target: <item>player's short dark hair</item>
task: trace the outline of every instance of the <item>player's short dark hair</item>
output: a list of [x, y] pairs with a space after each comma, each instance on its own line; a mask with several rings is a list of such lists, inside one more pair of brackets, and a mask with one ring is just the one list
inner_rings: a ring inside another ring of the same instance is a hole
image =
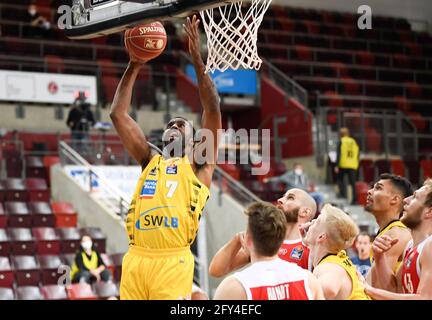
[[260, 255], [269, 257], [275, 255], [278, 251], [284, 240], [286, 231], [286, 218], [282, 210], [279, 209], [270, 203], [266, 202], [256, 202], [249, 206], [245, 211], [245, 213], [248, 217], [248, 231], [251, 235], [255, 250]]
[[195, 127], [193, 125], [190, 121], [190, 120], [187, 119], [181, 116], [176, 116], [172, 118], [168, 121], [168, 122], [166, 126], [166, 128], [168, 124], [171, 120], [176, 119], [181, 119], [185, 121], [187, 123], [189, 123], [192, 128], [193, 132], [193, 138], [195, 142], [196, 131]]
[[384, 173], [380, 175], [380, 179], [385, 180], [390, 180], [391, 184], [400, 192], [404, 199], [405, 198], [411, 196], [413, 193], [413, 188], [411, 182], [407, 179], [401, 176], [393, 174], [388, 173]]

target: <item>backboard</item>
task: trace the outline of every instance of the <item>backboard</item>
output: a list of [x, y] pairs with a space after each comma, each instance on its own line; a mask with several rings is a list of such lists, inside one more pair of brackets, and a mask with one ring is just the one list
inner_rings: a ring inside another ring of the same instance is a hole
[[66, 36], [72, 39], [86, 39], [93, 38], [119, 32], [142, 23], [148, 23], [156, 20], [161, 21], [169, 19], [183, 18], [195, 12], [214, 7], [217, 7], [239, 1], [237, 0], [136, 0], [129, 0], [125, 1], [113, 0], [73, 0], [72, 13], [72, 24], [66, 27], [65, 32]]

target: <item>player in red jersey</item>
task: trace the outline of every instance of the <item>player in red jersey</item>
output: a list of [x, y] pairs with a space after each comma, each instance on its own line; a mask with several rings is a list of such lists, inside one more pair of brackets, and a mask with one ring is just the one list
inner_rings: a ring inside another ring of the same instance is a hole
[[432, 299], [432, 192], [432, 180], [428, 179], [421, 188], [415, 191], [413, 195], [404, 199], [404, 209], [401, 221], [411, 230], [412, 238], [404, 252], [403, 264], [396, 275], [394, 275], [384, 253], [399, 241], [386, 235], [376, 238], [372, 246], [373, 252], [382, 283], [386, 284], [386, 288], [388, 291], [366, 286], [367, 293], [375, 299], [411, 299], [415, 300], [420, 299]]
[[[303, 244], [299, 230], [299, 225], [309, 222], [314, 216], [317, 208], [314, 199], [306, 192], [300, 189], [289, 189], [284, 196], [277, 201], [277, 207], [282, 210], [285, 214], [287, 222], [285, 239], [279, 250], [279, 257], [284, 260], [295, 263], [304, 269], [308, 269], [309, 265], [309, 249]], [[244, 232], [240, 232], [230, 241], [217, 252], [210, 263], [209, 274], [214, 277], [221, 277], [250, 263], [250, 255], [244, 244]]]
[[214, 298], [218, 300], [302, 300], [323, 299], [323, 293], [318, 281], [310, 271], [301, 268], [295, 264], [283, 260], [278, 257], [278, 251], [286, 233], [286, 218], [282, 211], [269, 203], [253, 203], [245, 212], [248, 217], [247, 231], [245, 237], [245, 243], [251, 255], [251, 265], [243, 270], [232, 275], [223, 280], [217, 289]]

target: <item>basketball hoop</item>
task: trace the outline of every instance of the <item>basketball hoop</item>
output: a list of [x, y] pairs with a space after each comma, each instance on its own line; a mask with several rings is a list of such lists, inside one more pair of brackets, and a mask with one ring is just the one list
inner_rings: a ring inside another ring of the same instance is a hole
[[258, 31], [264, 16], [272, 0], [252, 0], [250, 6], [246, 12], [242, 12], [242, 8], [243, 0], [240, 0], [233, 3], [215, 8], [206, 9], [200, 12], [201, 17], [207, 37], [208, 56], [206, 67], [206, 72], [213, 72], [218, 69], [223, 72], [229, 68], [236, 70], [240, 68], [258, 70], [263, 62], [259, 57], [257, 47]]

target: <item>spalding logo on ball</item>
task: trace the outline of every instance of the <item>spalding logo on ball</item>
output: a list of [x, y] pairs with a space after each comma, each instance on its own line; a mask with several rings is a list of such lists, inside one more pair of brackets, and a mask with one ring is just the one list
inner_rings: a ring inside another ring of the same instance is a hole
[[167, 37], [166, 32], [163, 26], [160, 22], [154, 22], [149, 24], [140, 25], [125, 31], [124, 42], [125, 40], [125, 46], [132, 59], [146, 62], [159, 56], [165, 49], [167, 42]]

